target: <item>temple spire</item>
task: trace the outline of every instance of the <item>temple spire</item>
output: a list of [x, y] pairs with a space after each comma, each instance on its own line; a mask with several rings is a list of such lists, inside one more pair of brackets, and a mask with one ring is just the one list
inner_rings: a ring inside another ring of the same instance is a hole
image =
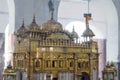
[[88, 14], [89, 12], [89, 6], [90, 0], [88, 0]]
[[88, 2], [88, 12], [84, 14], [86, 26], [86, 29], [83, 33], [83, 37], [87, 38], [86, 39], [87, 41], [87, 39], [91, 40], [94, 35], [95, 37], [95, 35], [91, 29], [89, 27], [89, 22], [92, 18], [91, 17], [91, 13], [89, 13], [89, 0], [87, 0]]
[[73, 26], [73, 30], [71, 31], [75, 32], [74, 25]]
[[23, 28], [24, 26], [24, 19], [23, 17], [22, 26]]
[[49, 10], [51, 14], [51, 20], [55, 19], [53, 18], [54, 12], [54, 4], [52, 0], [49, 0], [48, 4]]
[[36, 19], [34, 18], [36, 18], [34, 14], [32, 23], [36, 23]]

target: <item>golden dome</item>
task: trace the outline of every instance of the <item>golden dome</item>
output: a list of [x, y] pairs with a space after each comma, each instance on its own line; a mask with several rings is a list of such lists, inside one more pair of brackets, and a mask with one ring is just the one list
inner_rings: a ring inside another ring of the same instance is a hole
[[73, 25], [73, 30], [71, 34], [72, 38], [78, 38], [79, 37], [77, 33], [76, 31], [75, 33], [74, 27]]
[[35, 17], [34, 15], [32, 23], [29, 25], [29, 30], [40, 30], [39, 27], [36, 22]]
[[17, 33], [21, 35], [22, 34], [27, 30], [24, 25], [24, 19], [22, 25], [17, 31]]
[[48, 22], [42, 24], [41, 28], [42, 30], [51, 31], [57, 31], [55, 30], [59, 31], [62, 31], [63, 30], [62, 25], [62, 24], [52, 19], [50, 20], [46, 21]]

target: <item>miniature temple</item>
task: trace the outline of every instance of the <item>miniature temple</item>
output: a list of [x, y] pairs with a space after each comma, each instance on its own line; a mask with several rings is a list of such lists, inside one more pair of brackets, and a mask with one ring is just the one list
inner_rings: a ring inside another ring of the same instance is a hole
[[[79, 37], [77, 33], [75, 32], [74, 27], [72, 32], [70, 32], [66, 30], [64, 30], [62, 24], [54, 20], [53, 16], [54, 10], [52, 7], [51, 12], [51, 19], [40, 25], [42, 26], [37, 25], [36, 20], [34, 15], [33, 20], [30, 25], [26, 27], [24, 24], [24, 20], [21, 26], [15, 33], [15, 40], [13, 58], [13, 64], [11, 69], [14, 70], [14, 71], [16, 78], [9, 79], [7, 76], [10, 72], [7, 74], [4, 70], [3, 74], [6, 73], [7, 75], [4, 76], [7, 77], [2, 79], [5, 80], [98, 80], [98, 62], [99, 64], [98, 55], [98, 47], [97, 42], [94, 41], [93, 38], [95, 36], [91, 29], [89, 27], [89, 19], [87, 19], [91, 17], [91, 14], [85, 14], [84, 16], [86, 20], [86, 29], [83, 33], [82, 38], [83, 36], [84, 40], [85, 41], [81, 42]], [[49, 6], [53, 5], [49, 3]]]
[[[72, 32], [66, 31], [68, 30], [63, 30], [63, 28], [62, 24], [58, 22], [51, 18], [51, 20], [49, 20], [41, 25], [42, 26], [38, 26], [35, 20], [35, 18], [34, 16], [32, 23], [27, 27], [24, 26], [24, 20], [22, 26], [16, 31], [15, 36], [16, 36], [15, 41], [13, 57], [13, 64], [12, 68], [16, 74], [16, 76], [17, 80], [28, 80], [26, 79], [33, 80], [79, 80], [89, 80], [94, 78], [97, 80], [98, 76], [98, 49], [97, 42], [93, 41], [92, 36], [93, 38], [94, 34], [90, 28], [88, 27], [85, 28], [87, 29], [83, 32], [83, 36], [85, 40], [82, 42], [79, 41], [79, 37], [75, 31], [74, 29], [74, 27]], [[96, 77], [92, 77], [95, 75], [96, 75]], [[88, 21], [87, 24], [86, 26], [88, 26]], [[3, 80], [7, 80], [9, 79], [5, 79]]]
[[115, 63], [107, 63], [106, 67], [103, 69], [102, 74], [103, 80], [117, 80], [117, 69], [115, 65], [113, 64]]

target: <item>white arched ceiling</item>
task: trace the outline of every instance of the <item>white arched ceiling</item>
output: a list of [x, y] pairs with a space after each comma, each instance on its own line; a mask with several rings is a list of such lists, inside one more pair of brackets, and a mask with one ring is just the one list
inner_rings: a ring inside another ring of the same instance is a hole
[[[112, 0], [91, 0], [90, 5], [90, 13], [92, 13], [92, 18], [93, 18], [91, 22], [90, 20], [90, 25], [93, 25], [94, 32], [97, 36], [97, 38], [102, 39], [107, 39], [107, 61], [117, 61], [118, 51], [118, 18], [116, 10], [114, 5], [113, 4]], [[61, 1], [58, 12], [58, 21], [62, 23], [64, 27], [68, 25], [70, 22], [79, 21], [83, 22], [84, 20], [83, 14], [87, 12], [87, 2], [84, 2], [85, 1], [81, 2], [72, 0], [61, 0]], [[81, 26], [82, 27], [84, 26], [77, 25], [80, 27], [79, 30], [80, 30]], [[98, 34], [99, 32], [99, 36]]]
[[6, 27], [8, 23], [9, 15], [8, 9], [7, 0], [0, 0], [0, 33], [4, 33]]

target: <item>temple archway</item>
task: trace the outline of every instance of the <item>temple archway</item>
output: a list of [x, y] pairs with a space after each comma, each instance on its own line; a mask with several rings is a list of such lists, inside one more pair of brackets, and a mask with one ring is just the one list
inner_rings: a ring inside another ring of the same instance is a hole
[[82, 72], [81, 79], [82, 80], [90, 80], [90, 77], [88, 73], [84, 72]]

